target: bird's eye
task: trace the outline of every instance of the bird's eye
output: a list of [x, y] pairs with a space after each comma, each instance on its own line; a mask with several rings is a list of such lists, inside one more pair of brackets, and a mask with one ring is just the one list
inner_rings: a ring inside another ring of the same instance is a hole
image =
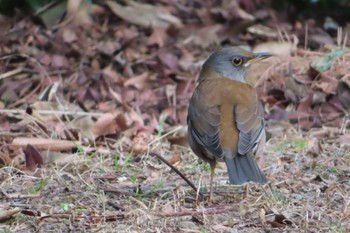
[[233, 58], [232, 60], [232, 64], [236, 66], [240, 66], [243, 62], [244, 61], [240, 58]]

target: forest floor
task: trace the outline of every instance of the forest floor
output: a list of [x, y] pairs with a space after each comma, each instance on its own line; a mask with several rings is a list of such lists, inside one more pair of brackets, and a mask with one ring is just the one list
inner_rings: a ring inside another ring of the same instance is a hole
[[[348, 36], [349, 28], [340, 29], [336, 34], [329, 33], [313, 20], [286, 22], [278, 19], [284, 18], [269, 6], [258, 10], [252, 1], [245, 0], [241, 5], [226, 0], [218, 7], [209, 1], [201, 6], [193, 1], [182, 0], [175, 3], [162, 2], [162, 9], [149, 4], [133, 4], [128, 10], [112, 1], [95, 4], [87, 11], [87, 1], [83, 1], [72, 19], [71, 8], [60, 23], [50, 24], [43, 17], [40, 25], [30, 17], [0, 18], [2, 36], [0, 47], [0, 232], [335, 232], [350, 233], [350, 125], [349, 121], [350, 97], [350, 57]], [[264, 185], [250, 184], [239, 186], [229, 185], [225, 164], [219, 164], [216, 170], [214, 199], [208, 204], [209, 165], [198, 159], [187, 146], [186, 123], [188, 101], [194, 88], [203, 61], [215, 49], [229, 45], [241, 45], [254, 51], [269, 51], [276, 56], [250, 69], [248, 75], [254, 81], [266, 114], [268, 139], [265, 148], [265, 166], [263, 170], [269, 182]], [[153, 154], [160, 154], [199, 188], [198, 194], [176, 173]]]

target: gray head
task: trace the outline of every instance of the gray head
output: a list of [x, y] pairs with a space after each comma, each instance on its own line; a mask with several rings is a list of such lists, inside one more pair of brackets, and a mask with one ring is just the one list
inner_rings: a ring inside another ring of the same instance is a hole
[[245, 78], [245, 74], [246, 70], [249, 65], [265, 59], [272, 55], [268, 53], [253, 53], [245, 50], [238, 47], [227, 47], [219, 50], [210, 55], [202, 67], [212, 69], [224, 76], [230, 79], [235, 80], [246, 83]]

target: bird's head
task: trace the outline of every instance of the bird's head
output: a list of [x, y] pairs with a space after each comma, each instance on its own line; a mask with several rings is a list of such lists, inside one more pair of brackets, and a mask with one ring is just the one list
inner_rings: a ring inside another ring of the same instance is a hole
[[235, 80], [246, 83], [245, 74], [248, 67], [252, 64], [261, 61], [273, 55], [266, 53], [253, 53], [245, 50], [238, 47], [227, 47], [219, 50], [210, 55], [203, 65], [203, 69], [209, 69], [214, 71], [225, 77], [230, 79]]

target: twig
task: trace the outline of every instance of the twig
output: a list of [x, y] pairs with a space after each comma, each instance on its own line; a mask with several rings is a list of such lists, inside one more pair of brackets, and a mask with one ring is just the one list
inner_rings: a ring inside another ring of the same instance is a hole
[[0, 80], [7, 78], [8, 78], [22, 72], [23, 70], [23, 68], [16, 68], [18, 69], [11, 70], [5, 73], [1, 74], [0, 75]]
[[187, 211], [168, 213], [159, 213], [158, 216], [167, 217], [176, 217], [192, 215], [200, 214], [211, 215], [220, 214], [229, 212], [233, 211], [237, 212], [239, 208], [236, 206], [237, 207], [226, 208], [222, 208], [218, 209], [214, 208], [207, 209], [195, 211]]
[[129, 187], [118, 188], [114, 187], [108, 188], [103, 188], [103, 191], [106, 192], [114, 193], [119, 194], [130, 195], [135, 194], [135, 191], [138, 187], [142, 192], [142, 193], [151, 191], [152, 189], [154, 193], [163, 193], [175, 190], [177, 188], [174, 186], [167, 186], [162, 188], [158, 188], [154, 190], [152, 186], [145, 186], [141, 187], [135, 186], [131, 186]]
[[183, 127], [184, 126], [179, 126], [175, 128], [165, 134], [160, 137], [158, 137], [150, 142], [149, 141], [148, 146], [152, 145], [153, 144], [158, 141], [162, 140], [162, 139], [167, 137], [167, 136], [176, 132], [177, 131], [181, 130]]
[[[62, 219], [69, 219], [73, 217], [74, 217], [75, 222], [76, 221], [80, 219], [84, 219], [88, 218], [86, 216], [78, 215], [73, 216], [73, 214], [71, 213], [55, 213], [51, 214], [45, 215], [39, 218], [42, 220], [49, 218]], [[125, 218], [124, 214], [110, 214], [112, 215], [103, 216], [103, 217], [100, 215], [93, 215], [89, 216], [89, 219], [94, 220], [99, 222], [103, 220], [104, 219], [107, 221], [113, 221], [120, 220]]]
[[[98, 117], [103, 115], [105, 113], [92, 112], [74, 111], [69, 111], [51, 110], [34, 110], [33, 112], [37, 113], [37, 114], [50, 115], [64, 115], [83, 116], [91, 116]], [[0, 109], [0, 113], [9, 114], [25, 114], [25, 110], [19, 109]]]
[[9, 194], [5, 192], [1, 192], [6, 198], [11, 199], [23, 199], [34, 198], [38, 198], [42, 196], [39, 194], [21, 194], [13, 193]]
[[189, 180], [188, 180], [186, 176], [182, 173], [175, 167], [171, 164], [163, 157], [157, 153], [155, 152], [149, 152], [149, 154], [156, 157], [163, 162], [168, 166], [184, 180], [196, 193], [198, 192], [201, 197], [202, 198], [203, 198], [203, 194], [197, 190], [196, 186]]
[[21, 211], [21, 209], [16, 207], [17, 208], [9, 209], [11, 210], [2, 211], [0, 214], [0, 221], [3, 221], [10, 218], [11, 217], [15, 214], [16, 214]]

